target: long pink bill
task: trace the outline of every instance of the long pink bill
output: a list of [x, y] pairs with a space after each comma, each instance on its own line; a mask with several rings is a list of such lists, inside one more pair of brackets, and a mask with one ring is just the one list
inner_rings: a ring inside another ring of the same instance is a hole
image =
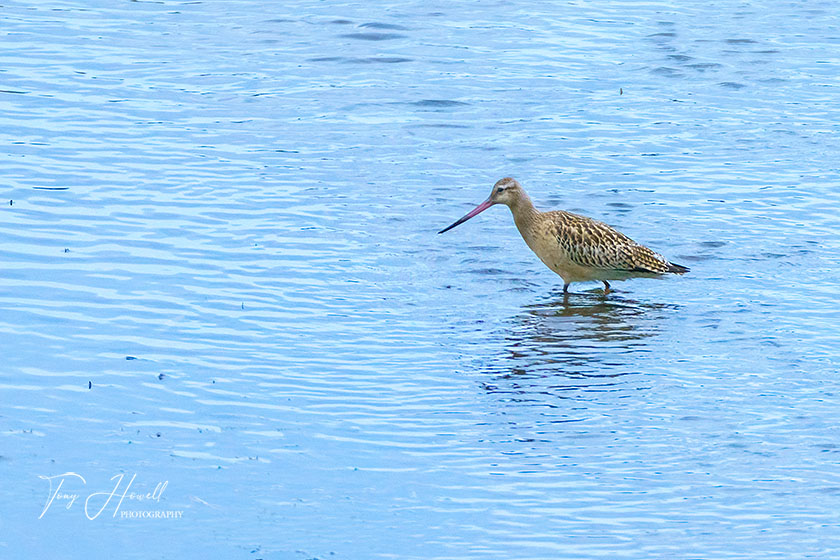
[[463, 217], [444, 229], [437, 233], [441, 234], [457, 226], [482, 212], [493, 205], [495, 204], [489, 198], [487, 200], [478, 205], [478, 206]]

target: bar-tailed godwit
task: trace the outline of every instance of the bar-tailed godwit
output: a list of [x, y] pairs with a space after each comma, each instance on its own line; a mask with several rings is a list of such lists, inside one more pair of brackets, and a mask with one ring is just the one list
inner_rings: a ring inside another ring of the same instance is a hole
[[560, 210], [544, 212], [538, 211], [520, 184], [512, 178], [507, 177], [500, 180], [495, 184], [488, 199], [462, 218], [438, 233], [444, 233], [496, 204], [504, 204], [510, 208], [516, 225], [527, 245], [548, 267], [563, 278], [565, 294], [572, 282], [593, 281], [603, 282], [605, 294], [610, 292], [610, 282], [639, 277], [658, 277], [667, 273], [682, 274], [689, 271], [687, 267], [669, 262], [666, 258], [650, 249], [635, 242], [620, 232], [605, 224], [587, 217]]

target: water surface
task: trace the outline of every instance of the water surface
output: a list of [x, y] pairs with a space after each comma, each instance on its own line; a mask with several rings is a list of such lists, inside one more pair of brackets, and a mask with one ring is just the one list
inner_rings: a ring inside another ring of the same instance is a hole
[[[840, 443], [837, 439], [840, 249], [838, 16], [831, 2], [793, 3], [430, 3], [112, 2], [6, 2], [0, 11], [0, 150], [2, 365], [0, 550], [3, 557], [48, 557], [68, 548], [78, 558], [367, 558], [466, 559], [835, 558], [840, 553]], [[435, 233], [485, 198], [493, 182], [506, 174], [520, 179], [540, 208], [562, 208], [596, 217], [692, 269], [684, 278], [627, 281], [606, 299], [596, 285], [581, 284], [565, 299], [560, 281], [527, 250], [505, 208], [496, 208], [440, 237]], [[160, 501], [127, 500], [88, 520], [81, 501], [111, 488], [121, 473], [142, 493], [167, 480]], [[79, 473], [65, 488], [83, 496], [70, 507], [58, 500], [44, 513], [51, 475]], [[181, 511], [179, 519], [125, 519], [121, 511]]]

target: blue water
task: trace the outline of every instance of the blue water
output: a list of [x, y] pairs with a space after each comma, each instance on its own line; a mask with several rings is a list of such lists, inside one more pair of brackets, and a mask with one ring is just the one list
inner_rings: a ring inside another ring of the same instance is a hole
[[[779, 559], [840, 557], [840, 312], [840, 70], [840, 18], [833, 2], [481, 2], [365, 3], [234, 0], [221, 2], [10, 1], [0, 7], [0, 329], [3, 353], [0, 368], [0, 558], [529, 559]], [[564, 208], [606, 221], [693, 271], [684, 277], [624, 282], [606, 299], [597, 284], [578, 284], [564, 301], [561, 281], [528, 251], [505, 208], [495, 208], [442, 236], [435, 233], [484, 199], [497, 178], [519, 178], [540, 208]], [[79, 497], [50, 499], [49, 478], [67, 473], [62, 491]], [[124, 517], [149, 512], [181, 512], [177, 518]], [[119, 499], [133, 476], [130, 491], [151, 496]]]

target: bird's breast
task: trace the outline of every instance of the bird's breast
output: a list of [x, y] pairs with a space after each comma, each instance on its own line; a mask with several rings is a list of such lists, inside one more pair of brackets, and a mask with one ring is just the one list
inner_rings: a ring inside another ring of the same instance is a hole
[[519, 227], [521, 235], [528, 246], [548, 268], [565, 278], [578, 277], [583, 272], [578, 265], [574, 264], [558, 240], [556, 231], [548, 224], [532, 224], [530, 228]]
[[559, 238], [560, 232], [556, 223], [549, 219], [529, 224], [530, 227], [518, 227], [523, 238], [528, 246], [548, 268], [563, 278], [565, 282], [573, 282], [608, 279], [623, 279], [613, 275], [604, 276], [607, 271], [591, 266], [585, 266], [576, 261], [567, 251]]

